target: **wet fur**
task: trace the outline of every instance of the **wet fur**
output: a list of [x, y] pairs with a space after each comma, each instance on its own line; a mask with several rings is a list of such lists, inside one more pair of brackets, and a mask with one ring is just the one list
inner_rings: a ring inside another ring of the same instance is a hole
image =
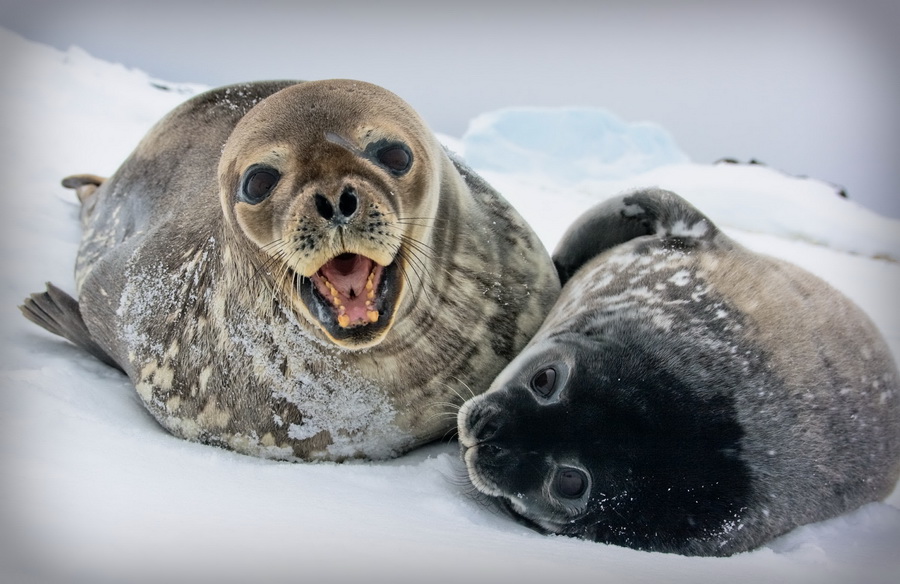
[[[900, 412], [897, 367], [878, 330], [858, 307], [820, 279], [786, 262], [749, 251], [726, 237], [702, 214], [671, 192], [649, 189], [611, 200], [587, 212], [566, 234], [553, 256], [565, 285], [559, 299], [528, 347], [503, 371], [487, 393], [466, 401], [459, 415], [460, 441], [473, 483], [536, 529], [646, 550], [695, 555], [727, 555], [753, 549], [798, 526], [834, 516], [888, 496], [900, 476]], [[550, 478], [562, 467], [584, 469], [592, 479], [584, 500], [569, 501], [554, 494]], [[533, 375], [550, 364], [562, 373], [553, 396], [545, 400], [528, 387]]]

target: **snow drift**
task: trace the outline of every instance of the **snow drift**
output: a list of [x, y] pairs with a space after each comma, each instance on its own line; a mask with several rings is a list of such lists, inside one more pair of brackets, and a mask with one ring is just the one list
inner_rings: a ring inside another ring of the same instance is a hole
[[[15, 307], [47, 279], [72, 292], [74, 259], [80, 235], [74, 194], [59, 187], [61, 177], [82, 171], [110, 175], [159, 116], [203, 87], [162, 83], [143, 73], [94, 59], [75, 47], [63, 53], [0, 29], [0, 47], [5, 73], [0, 81], [3, 219], [1, 308], [4, 319], [0, 357], [0, 461], [3, 469], [0, 490], [0, 572], [5, 582], [301, 582], [443, 582], [458, 581], [539, 582], [579, 579], [604, 582], [895, 582], [900, 564], [900, 494], [829, 521], [800, 528], [753, 552], [723, 559], [648, 553], [559, 537], [543, 537], [500, 516], [467, 495], [455, 443], [438, 443], [387, 463], [290, 464], [255, 459], [170, 437], [144, 411], [127, 379], [25, 321]], [[823, 277], [858, 303], [877, 322], [897, 357], [900, 353], [900, 319], [895, 308], [900, 279], [899, 257], [898, 224], [837, 196], [829, 185], [760, 167], [688, 163], [673, 145], [632, 139], [625, 150], [605, 150], [578, 133], [567, 133], [563, 149], [546, 149], [547, 116], [543, 113], [492, 116], [510, 129], [481, 120], [483, 142], [444, 137], [451, 148], [461, 151], [529, 219], [550, 250], [571, 221], [587, 207], [623, 189], [653, 184], [681, 193], [747, 246], [793, 261]], [[523, 136], [501, 167], [478, 161], [478, 149], [502, 152], [511, 134]], [[582, 120], [585, 126], [611, 120], [608, 114], [594, 112]], [[536, 177], [533, 164], [559, 170]], [[584, 151], [588, 166], [573, 168]]]

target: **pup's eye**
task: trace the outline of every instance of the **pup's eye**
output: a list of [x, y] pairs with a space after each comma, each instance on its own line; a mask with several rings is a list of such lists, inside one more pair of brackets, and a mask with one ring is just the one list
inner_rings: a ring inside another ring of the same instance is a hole
[[240, 200], [254, 205], [260, 203], [268, 197], [280, 178], [280, 173], [275, 169], [268, 167], [256, 167], [249, 170], [245, 175], [242, 185], [240, 195]]
[[404, 173], [410, 168], [412, 160], [412, 156], [408, 149], [404, 145], [395, 143], [382, 148], [377, 152], [376, 157], [379, 163], [395, 174], [400, 174]]
[[581, 470], [569, 467], [559, 468], [554, 479], [553, 487], [555, 492], [563, 498], [574, 499], [580, 498], [587, 489], [589, 481], [585, 473]]
[[533, 391], [542, 397], [547, 398], [552, 394], [554, 389], [557, 375], [556, 371], [551, 366], [538, 372], [532, 377], [530, 385]]

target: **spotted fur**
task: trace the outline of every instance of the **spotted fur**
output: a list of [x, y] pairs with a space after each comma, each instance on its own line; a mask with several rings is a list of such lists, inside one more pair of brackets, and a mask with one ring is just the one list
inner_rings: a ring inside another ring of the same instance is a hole
[[[386, 458], [445, 435], [453, 426], [452, 414], [465, 397], [480, 392], [531, 337], [559, 292], [558, 280], [548, 254], [525, 222], [498, 194], [459, 161], [452, 161], [408, 104], [381, 88], [358, 81], [262, 82], [220, 88], [190, 99], [159, 122], [111, 178], [85, 196], [82, 211], [84, 233], [76, 264], [77, 302], [64, 302], [77, 326], [51, 328], [125, 370], [150, 413], [174, 435], [254, 455], [292, 460], [341, 460], [354, 457]], [[377, 332], [337, 338], [302, 302], [296, 288], [316, 265], [335, 254], [360, 251], [398, 264], [396, 307]], [[359, 192], [359, 213], [339, 227], [313, 220], [315, 200], [349, 184]], [[262, 162], [280, 169], [282, 177], [265, 204], [251, 205], [235, 197], [247, 168]], [[368, 147], [385, 139], [402, 140], [411, 151], [413, 166], [400, 178], [373, 163]], [[25, 304], [30, 317], [54, 300], [38, 294]]]
[[500, 374], [488, 392], [467, 401], [458, 415], [460, 440], [472, 483], [525, 523], [543, 532], [564, 534], [639, 549], [695, 555], [727, 555], [753, 549], [798, 526], [834, 516], [889, 495], [900, 476], [900, 376], [887, 345], [866, 315], [843, 295], [813, 275], [781, 260], [753, 253], [728, 238], [706, 217], [672, 192], [648, 189], [617, 198], [588, 211], [567, 233], [553, 257], [566, 285], [547, 319], [525, 350]]

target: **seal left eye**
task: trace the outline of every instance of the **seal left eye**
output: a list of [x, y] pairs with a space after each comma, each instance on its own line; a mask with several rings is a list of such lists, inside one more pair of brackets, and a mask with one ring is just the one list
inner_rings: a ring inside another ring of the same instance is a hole
[[534, 375], [531, 380], [530, 386], [537, 394], [544, 398], [549, 397], [553, 392], [555, 386], [556, 376], [556, 371], [551, 367], [547, 367]]
[[280, 173], [274, 169], [266, 167], [261, 168], [253, 168], [246, 173], [242, 186], [240, 199], [245, 202], [252, 204], [257, 204], [268, 198], [272, 190], [280, 178]]

